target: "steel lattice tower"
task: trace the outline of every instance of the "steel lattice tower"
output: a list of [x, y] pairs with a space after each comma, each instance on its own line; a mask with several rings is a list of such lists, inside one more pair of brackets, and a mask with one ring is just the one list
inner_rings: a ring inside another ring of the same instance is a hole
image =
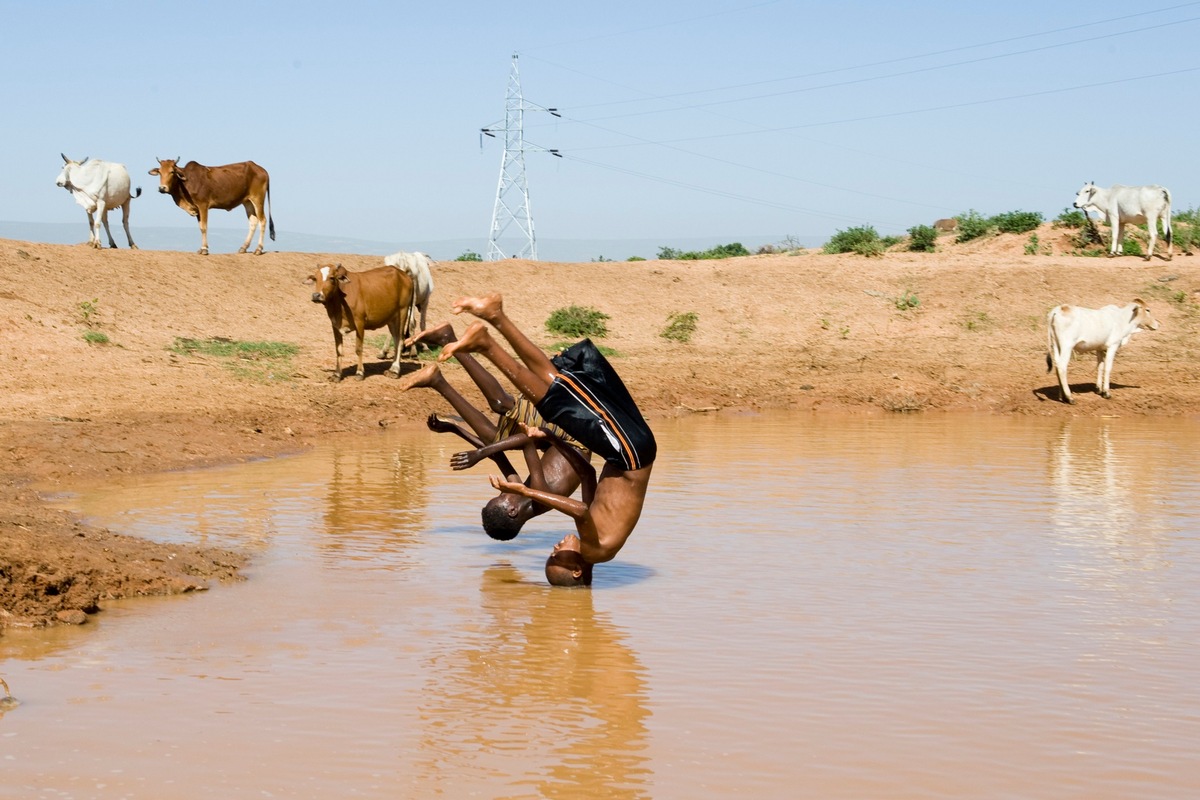
[[[511, 255], [518, 258], [537, 260], [535, 229], [530, 208], [525, 162], [526, 149], [544, 151], [539, 147], [527, 148], [523, 131], [524, 111], [529, 110], [544, 110], [558, 116], [556, 109], [549, 109], [525, 102], [521, 90], [518, 66], [518, 56], [514, 53], [506, 94], [505, 118], [502, 129], [505, 143], [492, 218], [487, 257], [489, 261], [500, 260], [508, 257], [499, 245], [499, 241], [511, 226], [515, 226], [522, 242], [520, 249]], [[482, 129], [483, 134], [494, 137], [497, 126]], [[554, 150], [548, 150], [554, 155], [560, 155]]]

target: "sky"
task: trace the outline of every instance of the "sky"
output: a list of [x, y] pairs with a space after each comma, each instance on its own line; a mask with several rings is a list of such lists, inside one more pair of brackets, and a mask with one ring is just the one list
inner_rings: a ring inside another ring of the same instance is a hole
[[[147, 173], [161, 157], [218, 165], [252, 159], [269, 170], [277, 249], [288, 250], [288, 233], [395, 244], [395, 248], [453, 239], [486, 253], [505, 149], [506, 100], [515, 62], [522, 99], [525, 173], [536, 240], [587, 242], [574, 259], [654, 257], [656, 246], [687, 249], [694, 240], [740, 241], [750, 249], [792, 238], [813, 246], [846, 228], [869, 225], [885, 236], [973, 209], [985, 215], [1021, 210], [1057, 217], [1084, 183], [1162, 184], [1171, 189], [1178, 211], [1200, 205], [1196, 85], [1200, 78], [1200, 2], [871, 2], [807, 3], [784, 0], [692, 0], [688, 3], [428, 2], [150, 3], [0, 1], [5, 30], [0, 87], [0, 223], [78, 223], [85, 237], [84, 212], [55, 181], [65, 156], [124, 162], [144, 195], [133, 202], [132, 227], [196, 227]], [[213, 212], [210, 227], [246, 231], [242, 212]], [[520, 247], [520, 226], [509, 225], [503, 246]], [[505, 201], [519, 212], [519, 195], [509, 191]]]

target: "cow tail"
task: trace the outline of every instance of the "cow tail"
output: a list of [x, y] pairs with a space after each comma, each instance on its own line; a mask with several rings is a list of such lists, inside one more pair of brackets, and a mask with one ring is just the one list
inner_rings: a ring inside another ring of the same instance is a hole
[[135, 199], [140, 197], [142, 193], [142, 189], [141, 187], [137, 187], [135, 192], [133, 193], [132, 197]]
[[1163, 218], [1164, 238], [1169, 248], [1172, 246], [1173, 237], [1172, 236], [1171, 213], [1171, 198], [1169, 190], [1164, 187], [1163, 195], [1166, 205], [1166, 212]]
[[271, 210], [270, 189], [269, 182], [266, 190], [268, 210], [269, 230], [270, 240], [275, 241], [276, 237], [275, 229], [272, 216], [271, 215]]
[[1052, 354], [1054, 346], [1054, 313], [1053, 309], [1048, 316], [1047, 335], [1047, 349], [1046, 356], [1047, 374], [1053, 370], [1053, 365]]

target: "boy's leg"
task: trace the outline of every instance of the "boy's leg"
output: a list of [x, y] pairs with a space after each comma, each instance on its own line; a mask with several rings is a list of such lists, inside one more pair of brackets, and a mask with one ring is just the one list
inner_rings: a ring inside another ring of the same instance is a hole
[[494, 422], [471, 404], [452, 386], [447, 382], [436, 364], [430, 364], [407, 376], [403, 381], [400, 388], [404, 391], [415, 388], [432, 388], [439, 392], [479, 437], [486, 442], [492, 441], [497, 430]]
[[526, 367], [540, 377], [548, 386], [558, 373], [546, 354], [512, 323], [503, 310], [502, 297], [498, 293], [481, 297], [458, 298], [452, 305], [452, 313], [459, 314], [465, 311], [490, 323], [504, 336]]
[[544, 377], [515, 359], [492, 338], [483, 323], [475, 321], [458, 341], [444, 347], [439, 357], [439, 361], [444, 361], [461, 353], [478, 353], [489, 360], [532, 402], [536, 404], [542, 399], [550, 387], [550, 381], [555, 373], [548, 359], [541, 355], [551, 370], [551, 378]]
[[[458, 361], [480, 390], [493, 412], [503, 414], [513, 407], [514, 401], [512, 397], [486, 368], [470, 355], [462, 354]], [[413, 347], [417, 342], [431, 343], [441, 348], [454, 342], [457, 338], [450, 323], [445, 322], [435, 327], [422, 332], [405, 341], [405, 348]]]

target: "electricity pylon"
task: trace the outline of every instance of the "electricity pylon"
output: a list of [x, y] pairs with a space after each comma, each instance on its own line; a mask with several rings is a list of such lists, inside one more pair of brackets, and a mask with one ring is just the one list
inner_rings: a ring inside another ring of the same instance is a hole
[[543, 151], [561, 157], [557, 150], [526, 145], [523, 133], [524, 111], [529, 110], [547, 111], [557, 117], [557, 110], [525, 102], [521, 91], [518, 67], [518, 56], [514, 53], [506, 94], [506, 107], [503, 128], [498, 124], [480, 129], [483, 134], [494, 138], [497, 130], [503, 130], [505, 143], [492, 219], [487, 256], [488, 261], [500, 260], [508, 257], [498, 243], [510, 226], [515, 226], [522, 241], [520, 249], [511, 255], [518, 258], [537, 260], [536, 241], [533, 219], [530, 211], [529, 194], [524, 155], [527, 150]]

